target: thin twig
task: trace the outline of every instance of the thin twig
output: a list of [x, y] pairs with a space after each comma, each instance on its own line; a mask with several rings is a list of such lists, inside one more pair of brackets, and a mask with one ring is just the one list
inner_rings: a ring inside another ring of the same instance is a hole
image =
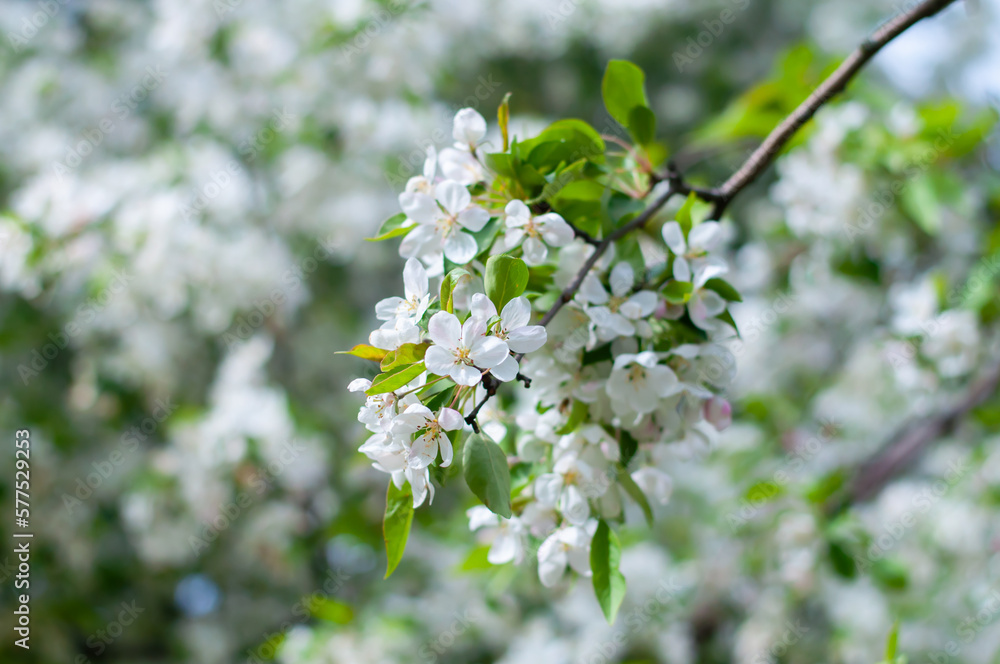
[[835, 512], [850, 504], [866, 501], [874, 497], [896, 476], [911, 465], [932, 442], [954, 431], [968, 413], [983, 403], [995, 393], [1000, 382], [1000, 362], [991, 367], [980, 376], [961, 400], [941, 412], [905, 427], [890, 439], [877, 454], [859, 466], [847, 492], [840, 502], [830, 507], [831, 511]]
[[817, 87], [815, 91], [772, 131], [741, 167], [717, 189], [722, 203], [717, 205], [719, 215], [738, 193], [757, 178], [798, 130], [813, 117], [819, 108], [844, 89], [861, 68], [883, 47], [918, 21], [936, 14], [956, 0], [927, 0], [902, 13], [884, 23], [866, 40], [829, 76]]
[[[902, 13], [883, 24], [866, 40], [787, 117], [767, 136], [763, 142], [733, 174], [719, 188], [705, 188], [688, 185], [675, 167], [670, 165], [665, 176], [654, 176], [654, 182], [664, 180], [670, 183], [667, 191], [654, 201], [635, 219], [615, 230], [595, 245], [592, 237], [589, 241], [595, 248], [573, 280], [538, 323], [546, 326], [575, 295], [589, 272], [614, 241], [643, 226], [676, 194], [686, 195], [692, 192], [713, 205], [710, 217], [718, 220], [729, 204], [743, 189], [757, 178], [792, 137], [821, 107], [844, 88], [863, 66], [883, 47], [919, 20], [936, 14], [956, 0], [926, 0], [907, 11]], [[474, 418], [486, 402], [497, 390], [493, 387], [466, 420], [478, 431]], [[519, 362], [523, 353], [514, 356]]]

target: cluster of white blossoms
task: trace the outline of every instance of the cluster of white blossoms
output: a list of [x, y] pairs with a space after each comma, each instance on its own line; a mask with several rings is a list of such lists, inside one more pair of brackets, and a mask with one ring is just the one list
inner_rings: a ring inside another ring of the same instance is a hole
[[[667, 448], [689, 452], [708, 445], [730, 422], [730, 404], [718, 396], [734, 376], [734, 358], [710, 337], [731, 333], [721, 316], [734, 290], [718, 278], [727, 273], [727, 263], [715, 252], [723, 235], [717, 221], [671, 221], [663, 226], [659, 259], [630, 258], [615, 245], [588, 269], [569, 302], [543, 327], [531, 319], [551, 308], [587, 264], [596, 244], [545, 202], [511, 195], [519, 189], [488, 167], [486, 120], [474, 109], [458, 111], [453, 122], [454, 145], [438, 152], [430, 147], [422, 174], [411, 178], [398, 200], [403, 213], [385, 224], [379, 238], [402, 237], [403, 295], [382, 299], [375, 307], [381, 324], [353, 354], [380, 362], [381, 375], [353, 380], [347, 389], [367, 395], [358, 417], [372, 435], [359, 448], [399, 491], [409, 485], [414, 508], [434, 499], [434, 467], [449, 468], [463, 439], [474, 431], [506, 445], [503, 452], [510, 473], [511, 515], [505, 519], [491, 504], [469, 508], [470, 529], [489, 545], [488, 561], [494, 564], [519, 563], [537, 549], [538, 575], [545, 586], [555, 586], [569, 569], [591, 576], [590, 544], [600, 520], [623, 521], [628, 497], [651, 519], [653, 504], [666, 505], [672, 490]], [[491, 275], [492, 260], [520, 263], [523, 279]], [[528, 385], [511, 396], [496, 394], [500, 384], [515, 381]], [[512, 422], [518, 432], [507, 435]]]

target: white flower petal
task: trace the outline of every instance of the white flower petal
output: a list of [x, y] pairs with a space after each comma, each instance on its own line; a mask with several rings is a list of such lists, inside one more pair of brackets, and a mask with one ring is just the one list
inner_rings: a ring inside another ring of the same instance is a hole
[[513, 356], [508, 355], [503, 361], [491, 369], [491, 374], [499, 380], [503, 382], [509, 382], [515, 380], [519, 369], [518, 363]]
[[467, 207], [468, 207], [471, 201], [471, 196], [465, 186], [453, 180], [445, 180], [437, 185], [435, 192], [435, 197], [449, 214], [453, 215], [457, 215]]
[[698, 250], [707, 252], [712, 250], [722, 237], [722, 226], [716, 221], [706, 221], [694, 227], [690, 232], [688, 238], [688, 242], [693, 250]]
[[543, 264], [547, 258], [548, 250], [544, 243], [535, 236], [529, 236], [524, 240], [523, 247], [523, 257], [526, 264], [530, 266], [537, 266]]
[[465, 364], [457, 364], [452, 367], [449, 375], [457, 384], [465, 386], [470, 386], [478, 384], [481, 379], [481, 372], [475, 368]]
[[455, 141], [465, 145], [476, 145], [485, 136], [487, 129], [486, 122], [482, 115], [472, 108], [463, 108], [456, 113], [453, 122], [453, 137]]
[[427, 348], [424, 359], [426, 369], [431, 373], [440, 376], [445, 376], [449, 375], [455, 363], [455, 357], [453, 351], [445, 349], [444, 347], [435, 345]]
[[460, 231], [451, 233], [445, 242], [444, 247], [444, 255], [451, 261], [456, 264], [463, 265], [471, 261], [475, 257], [478, 252], [478, 248], [475, 239], [467, 233]]
[[462, 333], [462, 325], [457, 317], [453, 314], [441, 311], [435, 314], [431, 317], [428, 323], [428, 336], [433, 343], [449, 350], [457, 349]]
[[665, 223], [662, 229], [662, 236], [667, 245], [676, 256], [684, 255], [687, 251], [687, 247], [680, 224], [676, 220]]
[[496, 337], [491, 336], [489, 337], [481, 337], [475, 340], [470, 348], [469, 355], [470, 358], [476, 366], [485, 369], [492, 369], [501, 363], [509, 354], [509, 349], [507, 344], [502, 340]]
[[410, 257], [406, 262], [403, 273], [404, 283], [404, 291], [407, 299], [414, 297], [420, 298], [428, 294], [428, 276], [426, 270], [419, 260]]
[[631, 265], [626, 262], [619, 262], [612, 270], [609, 279], [610, 287], [613, 295], [617, 297], [623, 297], [630, 291], [635, 282], [634, 271]]
[[540, 225], [542, 237], [548, 245], [555, 247], [560, 247], [568, 245], [574, 239], [575, 235], [574, 231], [564, 219], [559, 215], [555, 213], [546, 213], [536, 218], [536, 223]]
[[486, 210], [477, 206], [470, 206], [458, 214], [457, 221], [459, 225], [472, 232], [477, 232], [481, 230], [489, 220], [490, 216]]
[[460, 430], [464, 425], [464, 420], [458, 411], [447, 407], [443, 407], [438, 415], [437, 419], [442, 429], [447, 431]]
[[507, 343], [510, 350], [516, 353], [530, 353], [539, 349], [544, 346], [547, 340], [547, 333], [545, 327], [538, 325], [533, 326], [526, 326], [515, 329], [509, 332], [507, 339]]

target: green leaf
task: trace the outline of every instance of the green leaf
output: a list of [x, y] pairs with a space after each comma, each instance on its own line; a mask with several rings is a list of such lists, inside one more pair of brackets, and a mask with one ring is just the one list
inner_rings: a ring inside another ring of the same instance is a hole
[[576, 430], [586, 417], [589, 409], [586, 403], [574, 399], [571, 408], [570, 414], [565, 425], [556, 430], [555, 433], [559, 435], [566, 435]]
[[626, 467], [619, 465], [618, 482], [624, 489], [629, 496], [639, 505], [643, 512], [648, 526], [652, 527], [654, 523], [653, 513], [647, 497], [640, 487], [633, 480]]
[[406, 221], [407, 217], [405, 213], [399, 213], [384, 221], [375, 237], [371, 238], [366, 238], [367, 241], [375, 242], [403, 236], [407, 234], [416, 227], [416, 224], [412, 224], [403, 228], [402, 224]]
[[892, 628], [887, 638], [885, 654], [885, 662], [890, 663], [895, 662], [898, 644], [898, 635], [900, 624], [898, 619], [895, 620]]
[[414, 516], [413, 500], [409, 484], [398, 490], [390, 480], [387, 492], [386, 507], [383, 524], [383, 535], [386, 547], [387, 557], [387, 570], [384, 578], [388, 578], [396, 568], [403, 556]]
[[409, 343], [401, 345], [396, 351], [388, 351], [381, 363], [380, 367], [383, 372], [388, 372], [398, 368], [418, 362], [422, 360], [427, 349], [430, 344], [426, 343], [418, 344]]
[[697, 199], [696, 195], [692, 192], [688, 196], [683, 204], [676, 214], [675, 217], [682, 229], [684, 236], [687, 237], [693, 225], [692, 216], [692, 210]]
[[622, 60], [611, 60], [608, 64], [602, 82], [602, 95], [605, 106], [612, 117], [625, 127], [629, 127], [630, 114], [635, 107], [648, 107], [644, 86], [644, 73], [639, 67], [630, 62]]
[[941, 229], [942, 214], [933, 180], [927, 173], [915, 177], [901, 193], [900, 202], [901, 206], [908, 216], [930, 235], [937, 235]]
[[507, 152], [509, 145], [509, 138], [508, 127], [510, 114], [509, 105], [509, 100], [512, 94], [511, 92], [507, 92], [498, 108], [498, 123], [502, 137], [502, 151]]
[[481, 230], [471, 234], [476, 241], [478, 250], [477, 257], [483, 256], [489, 252], [500, 230], [503, 225], [501, 219], [498, 217], [490, 220]]
[[585, 350], [582, 357], [582, 366], [587, 366], [605, 361], [610, 361], [613, 359], [611, 349], [611, 344], [607, 343], [590, 350]]
[[485, 273], [485, 287], [487, 295], [496, 307], [498, 313], [512, 299], [521, 295], [525, 290], [529, 277], [529, 271], [523, 260], [506, 254], [501, 254], [488, 258]]
[[727, 308], [723, 313], [716, 316], [717, 319], [721, 320], [731, 326], [736, 332], [737, 336], [740, 336], [738, 327], [736, 323], [729, 310]]
[[507, 518], [512, 517], [510, 490], [511, 492], [511, 482], [506, 456], [498, 444], [481, 434], [474, 434], [466, 440], [463, 451], [463, 473], [467, 484], [474, 494], [492, 511], [502, 517]]
[[647, 145], [653, 142], [655, 135], [656, 119], [654, 113], [647, 106], [635, 106], [629, 113], [628, 131], [635, 141], [640, 145]]
[[875, 561], [872, 567], [871, 572], [873, 577], [880, 586], [891, 590], [901, 590], [907, 587], [909, 580], [909, 575], [907, 567], [900, 559], [894, 557], [892, 558], [881, 558]]
[[687, 303], [689, 301], [693, 291], [693, 284], [689, 282], [670, 280], [664, 286], [661, 290], [666, 300], [671, 304], [680, 305]]
[[705, 282], [704, 287], [714, 291], [720, 295], [724, 299], [730, 301], [742, 302], [741, 294], [730, 284], [721, 278], [712, 278]]
[[358, 344], [348, 351], [336, 351], [336, 354], [349, 354], [364, 359], [380, 362], [386, 356], [387, 351], [364, 344]]
[[380, 374], [373, 380], [372, 385], [366, 392], [367, 396], [372, 396], [385, 393], [392, 392], [403, 387], [420, 375], [426, 370], [423, 361], [412, 364], [399, 366], [389, 372]]
[[593, 585], [598, 602], [609, 624], [613, 623], [624, 596], [626, 588], [625, 579], [619, 570], [619, 565], [621, 552], [618, 538], [603, 519], [601, 519], [591, 542], [590, 560], [592, 573]]
[[351, 622], [354, 617], [353, 609], [346, 603], [327, 597], [318, 597], [314, 596], [310, 602], [309, 610], [312, 615], [320, 619], [337, 624], [347, 624]]
[[470, 274], [465, 268], [455, 268], [448, 273], [443, 280], [440, 291], [440, 297], [441, 309], [449, 313], [454, 313], [453, 298], [454, 291], [462, 277]]
[[638, 442], [629, 432], [622, 429], [619, 433], [620, 463], [625, 467], [627, 467], [638, 450]]

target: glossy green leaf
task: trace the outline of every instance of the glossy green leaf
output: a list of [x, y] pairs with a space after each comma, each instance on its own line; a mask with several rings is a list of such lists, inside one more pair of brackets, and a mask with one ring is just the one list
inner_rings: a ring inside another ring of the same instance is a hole
[[463, 474], [469, 488], [490, 510], [504, 518], [510, 518], [512, 514], [511, 505], [511, 482], [506, 455], [498, 444], [481, 434], [474, 434], [466, 440], [463, 450]]
[[566, 435], [576, 430], [586, 417], [589, 409], [586, 403], [574, 399], [571, 408], [569, 416], [566, 423], [554, 432], [559, 435]]
[[525, 291], [529, 277], [529, 271], [523, 260], [506, 254], [491, 256], [487, 262], [485, 273], [485, 284], [486, 294], [496, 307], [497, 311], [501, 311], [504, 305], [512, 299], [521, 295]]
[[404, 227], [403, 224], [408, 217], [403, 213], [399, 213], [384, 221], [375, 237], [365, 239], [368, 241], [376, 242], [404, 236], [416, 227], [416, 223]]
[[685, 304], [689, 301], [693, 291], [693, 285], [689, 282], [670, 280], [665, 284], [661, 290], [667, 302], [677, 305]]
[[591, 543], [590, 559], [593, 585], [598, 602], [609, 624], [613, 623], [625, 595], [626, 587], [625, 579], [619, 570], [621, 551], [618, 538], [602, 518], [599, 523]]
[[382, 361], [380, 367], [383, 372], [390, 372], [406, 365], [410, 365], [423, 360], [424, 355], [430, 343], [424, 343], [418, 344], [408, 343], [401, 345], [396, 351], [388, 351]]
[[498, 108], [498, 124], [501, 132], [502, 142], [502, 150], [507, 151], [509, 147], [509, 136], [508, 127], [510, 115], [509, 100], [512, 94], [511, 92], [507, 92]]
[[409, 484], [398, 490], [390, 480], [387, 492], [386, 507], [383, 523], [383, 535], [386, 547], [387, 557], [387, 567], [385, 578], [389, 577], [398, 565], [403, 556], [414, 516], [413, 500]]
[[729, 301], [742, 302], [742, 298], [739, 292], [731, 284], [720, 278], [712, 278], [705, 282], [704, 287], [717, 293], [724, 299]]
[[653, 142], [655, 135], [656, 119], [654, 113], [647, 106], [635, 106], [629, 113], [628, 132], [639, 145], [646, 145]]
[[365, 392], [369, 396], [392, 392], [405, 386], [425, 371], [424, 363], [421, 361], [416, 363], [407, 365], [401, 365], [388, 372], [380, 374], [372, 381], [372, 386]]
[[608, 64], [602, 82], [602, 95], [605, 106], [612, 117], [624, 127], [629, 127], [630, 114], [635, 107], [649, 107], [644, 87], [644, 73], [639, 67], [630, 62], [622, 60], [611, 60]]
[[440, 290], [440, 299], [441, 309], [449, 313], [454, 313], [453, 298], [454, 289], [459, 285], [461, 279], [468, 276], [469, 272], [464, 268], [456, 268], [447, 273], [443, 280]]
[[387, 353], [385, 350], [376, 348], [372, 346], [364, 344], [358, 344], [348, 351], [336, 351], [336, 354], [346, 354], [365, 359], [381, 362]]

